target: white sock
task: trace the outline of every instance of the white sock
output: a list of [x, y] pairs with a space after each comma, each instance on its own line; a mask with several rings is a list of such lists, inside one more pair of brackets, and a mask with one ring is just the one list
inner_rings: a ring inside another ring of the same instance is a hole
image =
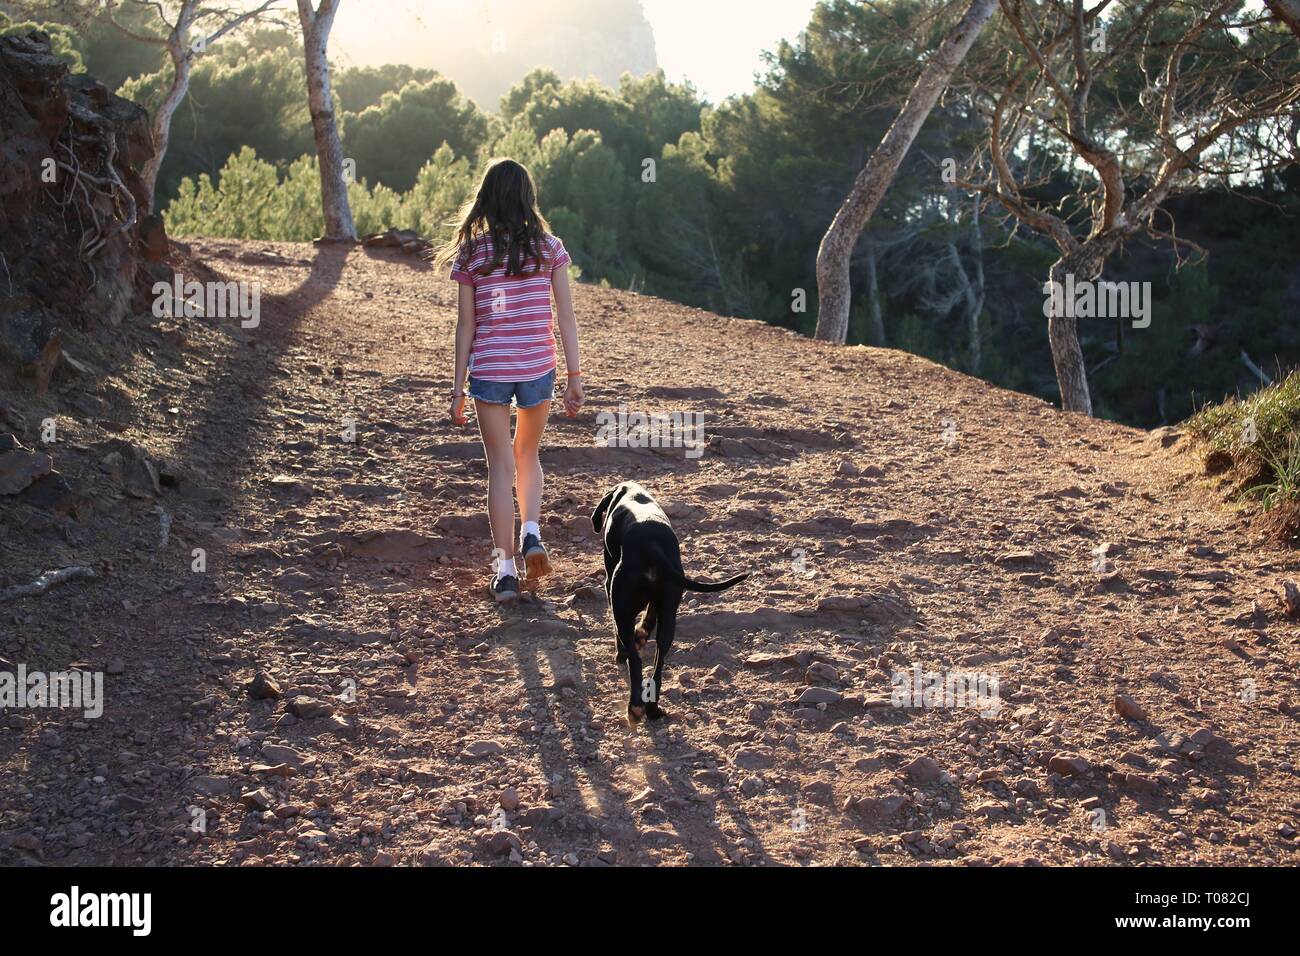
[[520, 534], [520, 544], [522, 548], [524, 538], [530, 533], [537, 536], [540, 541], [540, 528], [538, 522], [523, 522]]
[[517, 574], [514, 557], [506, 559], [499, 559], [498, 564], [497, 573], [500, 578], [508, 575], [517, 577]]

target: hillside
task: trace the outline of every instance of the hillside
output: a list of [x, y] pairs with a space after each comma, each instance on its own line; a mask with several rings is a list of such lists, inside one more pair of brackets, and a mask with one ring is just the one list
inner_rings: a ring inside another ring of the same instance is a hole
[[[484, 468], [476, 433], [446, 419], [455, 289], [414, 260], [374, 250], [201, 240], [181, 273], [263, 283], [259, 327], [206, 318], [131, 318], [102, 352], [68, 343], [88, 369], [59, 373], [47, 394], [2, 386], [0, 428], [35, 449], [43, 419], [57, 418], [58, 441], [44, 448], [72, 488], [62, 501], [0, 495], [0, 591], [62, 565], [90, 565], [99, 574], [0, 607], [0, 654], [6, 668], [106, 670], [105, 714], [9, 710], [0, 729], [0, 862], [221, 864], [710, 863], [761, 864], [1295, 864], [1297, 630], [1277, 596], [1298, 563], [1208, 496], [1180, 437], [1077, 418], [898, 351], [832, 347], [764, 326], [587, 285], [576, 294], [590, 402], [576, 421], [556, 415], [548, 432], [545, 526], [558, 568], [531, 599], [504, 610], [488, 601]], [[669, 721], [628, 730], [589, 512], [606, 489], [626, 477], [642, 481], [670, 508], [690, 573], [716, 577], [745, 568], [754, 576], [733, 592], [687, 597], [663, 695]], [[704, 412], [707, 452], [593, 447], [598, 413], [630, 410]], [[997, 676], [1001, 709], [891, 708], [890, 673], [916, 666]], [[1146, 713], [1115, 715], [1117, 693]], [[195, 548], [205, 550], [206, 571], [191, 571]]]

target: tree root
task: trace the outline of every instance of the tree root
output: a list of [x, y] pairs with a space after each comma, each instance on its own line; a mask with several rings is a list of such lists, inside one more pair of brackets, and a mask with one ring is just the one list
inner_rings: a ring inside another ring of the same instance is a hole
[[58, 167], [71, 174], [74, 182], [81, 190], [87, 210], [94, 225], [94, 231], [88, 230], [83, 234], [79, 247], [80, 258], [92, 273], [92, 290], [97, 284], [97, 275], [90, 260], [101, 251], [113, 234], [105, 231], [96, 214], [87, 183], [91, 184], [95, 193], [109, 200], [113, 205], [115, 211], [119, 211], [119, 195], [125, 199], [126, 213], [115, 233], [126, 233], [135, 226], [138, 218], [138, 209], [134, 197], [120, 178], [114, 166], [117, 152], [116, 141], [109, 144], [109, 152], [104, 162], [107, 177], [96, 176], [81, 168], [74, 151], [67, 144], [63, 144], [75, 166], [57, 160]]

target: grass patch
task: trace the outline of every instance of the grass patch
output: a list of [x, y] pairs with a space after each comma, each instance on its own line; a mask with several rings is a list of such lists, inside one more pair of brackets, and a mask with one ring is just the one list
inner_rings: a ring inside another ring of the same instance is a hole
[[1234, 472], [1238, 480], [1238, 497], [1257, 501], [1268, 511], [1279, 505], [1300, 503], [1300, 372], [1293, 372], [1284, 380], [1264, 388], [1245, 398], [1235, 398], [1216, 405], [1208, 405], [1187, 421], [1186, 428], [1208, 449], [1207, 470], [1219, 470], [1212, 463], [1217, 459]]

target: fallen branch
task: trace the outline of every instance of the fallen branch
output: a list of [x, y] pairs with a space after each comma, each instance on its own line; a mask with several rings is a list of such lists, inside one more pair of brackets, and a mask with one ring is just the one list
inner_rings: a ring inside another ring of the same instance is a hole
[[82, 566], [74, 566], [45, 572], [30, 584], [14, 586], [0, 591], [0, 604], [17, 598], [44, 594], [50, 588], [69, 581], [81, 579], [96, 579], [98, 575], [93, 568]]

